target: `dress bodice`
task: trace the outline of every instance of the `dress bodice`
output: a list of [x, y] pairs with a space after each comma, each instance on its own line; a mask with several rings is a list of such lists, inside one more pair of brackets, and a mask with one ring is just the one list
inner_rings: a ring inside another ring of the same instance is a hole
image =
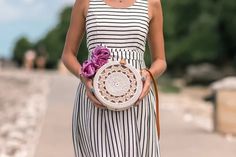
[[[99, 44], [102, 44], [115, 51], [130, 50], [128, 51], [136, 52], [140, 54], [140, 59], [142, 59], [145, 51], [146, 38], [147, 36], [149, 25], [148, 8], [148, 4], [146, 0], [137, 0], [130, 6], [122, 8], [116, 8], [107, 4], [104, 0], [90, 0], [86, 18], [86, 33], [87, 47], [89, 52]], [[90, 57], [90, 52], [89, 56]]]

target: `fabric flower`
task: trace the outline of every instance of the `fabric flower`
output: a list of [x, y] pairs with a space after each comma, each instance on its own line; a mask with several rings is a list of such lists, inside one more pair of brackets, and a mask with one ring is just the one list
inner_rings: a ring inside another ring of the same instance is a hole
[[81, 71], [82, 75], [88, 78], [92, 78], [94, 75], [96, 71], [96, 69], [93, 62], [90, 60], [85, 60], [82, 65]]
[[97, 70], [98, 69], [102, 66], [107, 63], [109, 58], [111, 57], [110, 50], [106, 47], [101, 44], [102, 45], [97, 45], [93, 50], [90, 59], [84, 61], [82, 65], [81, 72], [82, 70], [82, 75], [88, 78], [92, 78], [95, 74]]
[[105, 58], [104, 60], [104, 58], [100, 58], [96, 56], [94, 56], [91, 60], [94, 64], [95, 68], [98, 69], [99, 68], [108, 62], [109, 61]]
[[101, 45], [97, 45], [92, 52], [91, 58], [92, 56], [92, 58], [96, 58], [109, 59], [110, 57], [110, 50], [108, 48]]

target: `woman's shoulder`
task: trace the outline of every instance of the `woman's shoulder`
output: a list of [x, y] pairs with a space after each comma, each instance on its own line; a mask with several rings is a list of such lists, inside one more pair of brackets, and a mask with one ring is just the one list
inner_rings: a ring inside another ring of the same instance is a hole
[[88, 5], [90, 0], [76, 0], [75, 4], [79, 6], [84, 7]]
[[82, 11], [83, 11], [85, 17], [86, 17], [88, 8], [89, 6], [89, 1], [91, 0], [76, 0], [75, 3], [76, 8], [77, 7]]
[[160, 6], [161, 2], [161, 0], [147, 0], [150, 6], [153, 6], [154, 8], [158, 6]]
[[151, 10], [150, 11], [149, 15], [150, 13], [150, 18], [152, 18], [154, 16], [155, 12], [159, 10], [160, 8], [161, 10], [161, 0], [147, 0], [148, 2], [148, 7], [149, 9], [147, 10]]
[[160, 6], [161, 4], [161, 0], [147, 0], [149, 6], [153, 8], [156, 8]]

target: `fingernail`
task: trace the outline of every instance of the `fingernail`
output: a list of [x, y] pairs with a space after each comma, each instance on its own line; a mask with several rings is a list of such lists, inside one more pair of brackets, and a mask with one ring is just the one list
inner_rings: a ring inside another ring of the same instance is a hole
[[145, 75], [144, 77], [143, 75], [141, 79], [143, 80], [141, 81], [143, 81], [147, 80], [146, 79]]
[[90, 89], [91, 94], [92, 93], [96, 92], [95, 91], [93, 87], [91, 88]]

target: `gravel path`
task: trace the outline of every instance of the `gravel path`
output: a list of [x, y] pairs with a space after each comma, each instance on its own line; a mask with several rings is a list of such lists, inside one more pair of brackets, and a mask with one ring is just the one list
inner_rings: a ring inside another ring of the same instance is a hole
[[37, 142], [41, 127], [42, 122], [46, 108], [46, 98], [48, 91], [48, 77], [41, 72], [33, 72], [21, 70], [14, 70], [2, 71], [1, 69], [0, 74], [0, 157], [32, 157]]
[[[71, 128], [71, 118], [73, 107], [73, 103], [76, 90], [79, 80], [71, 75], [63, 75], [53, 71], [42, 72], [12, 71], [0, 71], [0, 157], [74, 157], [72, 145]], [[220, 157], [224, 156], [229, 157], [236, 157], [236, 137], [224, 136], [213, 132], [213, 123], [212, 119], [213, 109], [213, 105], [209, 102], [202, 101], [202, 97], [209, 91], [200, 87], [195, 88], [185, 88], [180, 94], [168, 94], [159, 92], [160, 107], [161, 115], [161, 151], [162, 157]]]

